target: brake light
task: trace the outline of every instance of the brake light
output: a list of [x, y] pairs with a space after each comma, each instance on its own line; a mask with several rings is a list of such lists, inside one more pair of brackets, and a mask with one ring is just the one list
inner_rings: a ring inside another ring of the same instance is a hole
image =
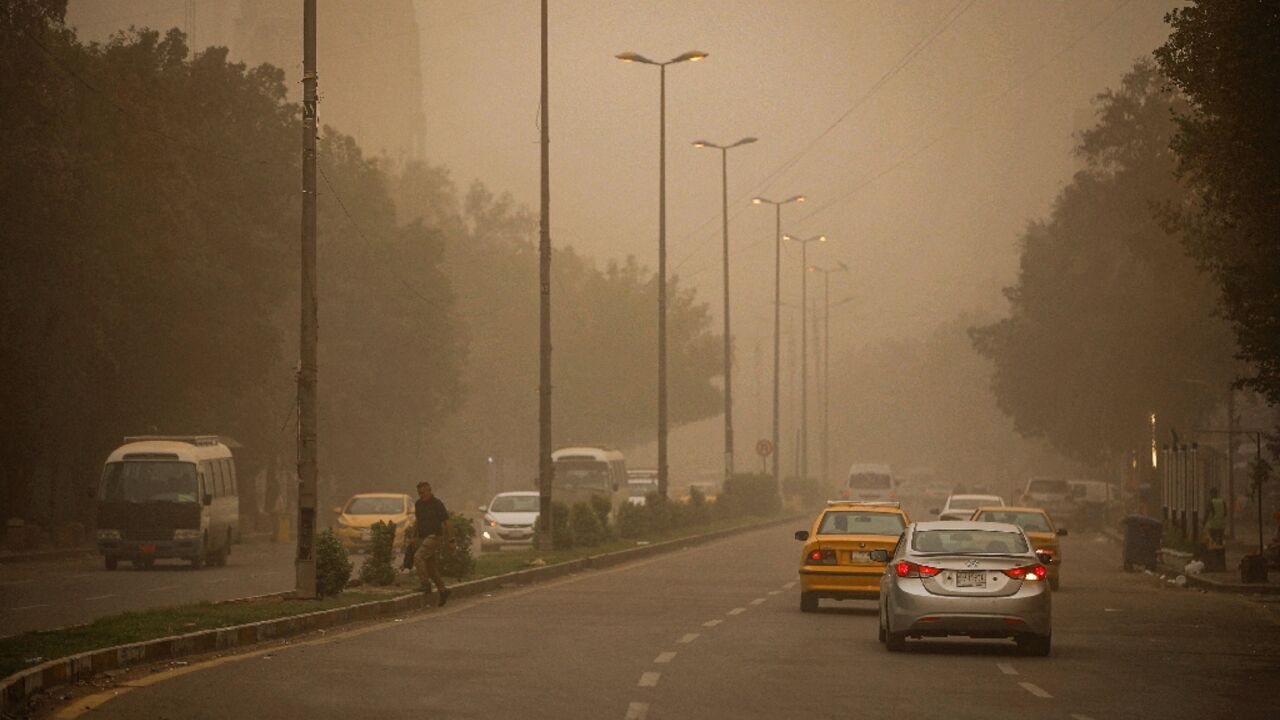
[[903, 560], [895, 564], [895, 573], [900, 577], [912, 578], [921, 577], [933, 577], [940, 573], [940, 568], [922, 565]]
[[1037, 564], [1021, 567], [1010, 568], [1003, 571], [1005, 575], [1011, 578], [1032, 581], [1038, 581], [1044, 579], [1048, 573], [1046, 567], [1042, 564]]
[[806, 558], [807, 564], [814, 564], [833, 565], [837, 564], [836, 554], [835, 550], [828, 548], [816, 548], [807, 554]]

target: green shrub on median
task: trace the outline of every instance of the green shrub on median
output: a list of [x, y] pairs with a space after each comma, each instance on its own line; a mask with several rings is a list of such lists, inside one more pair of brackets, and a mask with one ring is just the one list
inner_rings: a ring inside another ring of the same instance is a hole
[[341, 542], [333, 530], [327, 529], [316, 536], [316, 574], [317, 592], [320, 597], [337, 595], [345, 588], [350, 579], [353, 567]]
[[607, 538], [607, 534], [598, 514], [592, 506], [582, 502], [577, 502], [570, 509], [570, 523], [575, 545], [581, 547], [592, 547], [600, 545]]
[[447, 547], [441, 550], [440, 559], [440, 567], [442, 575], [452, 578], [465, 578], [471, 576], [475, 568], [475, 561], [472, 550], [473, 541], [476, 533], [474, 521], [470, 518], [459, 514], [451, 514], [450, 521], [454, 543], [452, 548]]
[[362, 583], [369, 585], [387, 586], [395, 582], [396, 572], [393, 566], [393, 549], [396, 530], [396, 526], [391, 522], [380, 521], [371, 525], [371, 535], [370, 548], [361, 567], [360, 576]]

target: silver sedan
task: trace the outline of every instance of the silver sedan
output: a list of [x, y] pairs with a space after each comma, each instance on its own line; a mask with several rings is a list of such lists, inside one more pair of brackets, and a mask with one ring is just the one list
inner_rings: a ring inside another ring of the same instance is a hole
[[907, 638], [962, 636], [978, 638], [1012, 638], [1028, 655], [1049, 655], [1051, 643], [1051, 596], [1045, 565], [1020, 527], [1002, 522], [915, 522], [905, 530], [892, 554], [881, 549], [872, 553], [872, 559], [888, 563], [880, 585], [880, 639], [891, 652], [904, 650]]

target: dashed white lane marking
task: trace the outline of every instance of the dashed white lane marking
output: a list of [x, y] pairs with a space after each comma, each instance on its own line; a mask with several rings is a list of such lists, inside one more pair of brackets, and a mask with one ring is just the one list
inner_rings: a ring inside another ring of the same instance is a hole
[[757, 598], [750, 601], [750, 605], [759, 605], [765, 602], [767, 598]]
[[768, 591], [768, 595], [773, 596], [780, 594], [781, 594], [782, 591], [778, 590]]
[[782, 586], [783, 589], [790, 589], [796, 585], [796, 581], [792, 581]]
[[179, 588], [181, 586], [174, 584], [176, 585], [166, 585], [147, 589], [148, 592], [160, 592], [167, 591]]
[[629, 704], [624, 720], [645, 720], [649, 707], [648, 703], [633, 702]]
[[18, 611], [34, 609], [42, 608], [49, 606], [46, 604], [36, 604], [32, 605], [22, 606], [10, 608], [11, 611]]
[[677, 642], [683, 644], [687, 644], [692, 642], [697, 639], [700, 635], [697, 633], [688, 633], [681, 637]]
[[280, 574], [276, 571], [269, 571], [267, 572], [256, 573], [249, 576], [252, 578], [257, 578]]
[[82, 573], [63, 576], [64, 579], [77, 579], [81, 578], [98, 576], [103, 573], [100, 571], [93, 571], [95, 572]]
[[1094, 720], [1090, 717], [1082, 714], [1072, 714], [1070, 717], [1074, 720]]
[[115, 594], [106, 594], [84, 598], [84, 601], [93, 601], [106, 599], [116, 597], [118, 596]]
[[653, 663], [660, 664], [669, 663], [676, 656], [676, 652], [672, 651], [661, 652], [655, 659]]
[[638, 687], [656, 687], [660, 677], [660, 673], [656, 672], [643, 672], [638, 682]]
[[740, 614], [746, 611], [746, 607], [739, 607], [731, 610], [726, 614], [731, 616]]
[[721, 619], [714, 619], [703, 623], [703, 626], [709, 628], [714, 627], [724, 621]]
[[205, 584], [215, 584], [222, 583], [230, 581], [231, 578], [215, 578], [209, 579], [204, 581]]
[[1052, 695], [1033, 683], [1027, 682], [1019, 682], [1019, 685], [1034, 696], [1041, 698], [1052, 698]]
[[1018, 673], [1016, 669], [1014, 669], [1012, 665], [1008, 663], [997, 663], [997, 666], [1002, 673], [1006, 675], [1017, 675]]
[[35, 582], [35, 577], [30, 579], [21, 580], [15, 581], [8, 581], [0, 583], [0, 587], [9, 587], [28, 584]]

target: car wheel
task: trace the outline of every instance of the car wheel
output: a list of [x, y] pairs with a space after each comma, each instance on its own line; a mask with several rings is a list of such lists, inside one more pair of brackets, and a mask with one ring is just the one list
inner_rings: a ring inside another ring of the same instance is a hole
[[893, 652], [901, 652], [906, 650], [906, 633], [900, 633], [890, 632], [886, 630], [886, 639], [885, 644], [888, 651]]
[[207, 552], [207, 536], [202, 544], [201, 548], [191, 560], [192, 568], [194, 570], [202, 569], [206, 564]]
[[880, 643], [885, 644], [887, 641], [887, 634], [882, 621], [878, 628], [878, 639]]
[[104, 561], [105, 569], [109, 571], [113, 571], [117, 569], [118, 565], [118, 558], [107, 556]]
[[1016, 639], [1019, 648], [1025, 655], [1043, 657], [1050, 655], [1051, 645], [1051, 635], [1042, 636], [1034, 635], [1021, 636]]
[[802, 591], [800, 597], [800, 608], [802, 612], [815, 612], [818, 608], [818, 599], [815, 594]]
[[1058, 578], [1051, 578], [1049, 581], [1049, 585], [1051, 590], [1056, 591], [1060, 588], [1060, 582]]

